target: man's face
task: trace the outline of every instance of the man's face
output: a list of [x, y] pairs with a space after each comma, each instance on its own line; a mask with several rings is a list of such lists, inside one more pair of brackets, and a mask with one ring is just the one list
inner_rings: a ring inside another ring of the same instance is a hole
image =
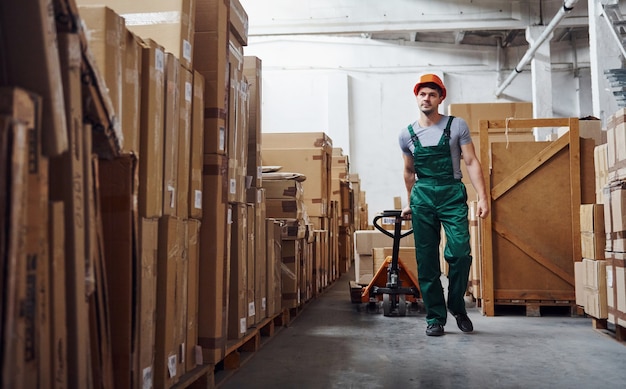
[[436, 89], [434, 89], [427, 87], [423, 87], [419, 89], [416, 98], [420, 111], [427, 115], [437, 111], [439, 105], [443, 100]]

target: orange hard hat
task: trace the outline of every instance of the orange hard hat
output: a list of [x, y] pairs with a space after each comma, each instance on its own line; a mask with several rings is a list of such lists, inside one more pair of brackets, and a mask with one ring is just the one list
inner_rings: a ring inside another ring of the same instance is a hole
[[442, 98], [446, 98], [446, 89], [442, 81], [437, 75], [433, 74], [425, 74], [420, 77], [420, 78], [417, 84], [415, 85], [414, 90], [414, 94], [417, 95], [419, 91], [419, 90], [423, 85], [424, 84], [429, 83], [433, 83], [439, 86], [441, 89]]

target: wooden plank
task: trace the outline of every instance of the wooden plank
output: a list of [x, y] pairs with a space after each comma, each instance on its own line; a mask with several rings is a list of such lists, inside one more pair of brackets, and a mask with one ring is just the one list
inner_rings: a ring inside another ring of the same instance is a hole
[[[491, 211], [483, 221], [483, 226], [484, 232], [483, 236], [482, 271], [482, 294], [483, 298], [482, 309], [483, 314], [490, 316], [495, 315], [494, 298], [494, 291], [493, 287], [494, 275], [493, 273], [492, 222], [493, 215]], [[490, 121], [480, 120], [480, 145], [481, 155], [480, 159], [484, 177], [488, 204], [492, 204], [491, 193], [491, 168], [489, 138], [489, 127]], [[499, 122], [504, 124], [504, 120]]]
[[497, 184], [491, 191], [491, 198], [495, 201], [518, 183], [531, 174], [539, 167], [568, 145], [569, 141], [568, 137], [560, 137], [556, 142], [547, 143], [546, 148], [539, 153], [532, 159], [526, 162], [515, 171], [511, 173], [508, 177]]
[[533, 260], [561, 278], [572, 286], [575, 284], [574, 277], [556, 265], [554, 263], [550, 258], [548, 258], [535, 249], [533, 245], [526, 242], [511, 230], [505, 227], [500, 223], [494, 221], [493, 225], [496, 232], [505, 239], [507, 240], [524, 252]]
[[572, 215], [571, 223], [572, 227], [572, 241], [573, 261], [581, 260], [582, 256], [580, 222], [581, 188], [581, 149], [579, 131], [579, 120], [576, 118], [571, 118], [569, 125], [569, 137], [570, 175], [570, 192]]

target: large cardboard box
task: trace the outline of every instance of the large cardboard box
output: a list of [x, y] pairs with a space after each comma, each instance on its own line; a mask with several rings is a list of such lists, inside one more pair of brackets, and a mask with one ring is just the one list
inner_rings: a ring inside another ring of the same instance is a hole
[[202, 349], [203, 363], [216, 363], [222, 360], [225, 354], [227, 327], [228, 298], [230, 269], [230, 252], [232, 212], [227, 200], [228, 183], [227, 178], [227, 156], [212, 154], [205, 154], [203, 172], [203, 215], [200, 230], [199, 284], [198, 293], [198, 341]]
[[229, 48], [227, 35], [214, 32], [196, 32], [196, 59], [195, 68], [204, 78], [204, 153], [227, 154], [228, 138], [227, 127], [228, 113], [227, 109], [229, 92]]
[[230, 5], [231, 0], [196, 0], [195, 32], [219, 31], [225, 34], [229, 32], [229, 25], [231, 8]]
[[50, 1], [40, 1], [16, 2], [5, 2], [0, 13], [0, 24], [3, 28], [4, 37], [3, 60], [5, 67], [4, 82], [8, 85], [17, 85], [38, 95], [47, 103], [42, 105], [42, 145], [44, 154], [48, 156], [57, 156], [68, 150], [69, 141], [67, 127], [72, 124], [67, 121], [64, 95], [62, 70], [60, 57], [64, 55], [64, 50], [61, 46], [61, 40], [65, 39], [57, 36], [54, 15]]
[[267, 316], [272, 317], [280, 312], [282, 308], [281, 299], [282, 301], [282, 286], [281, 271], [282, 263], [281, 258], [282, 246], [280, 221], [270, 218], [265, 218], [266, 232], [266, 254], [267, 264], [266, 268], [267, 284]]
[[246, 205], [247, 217], [247, 238], [245, 241], [246, 247], [246, 288], [247, 328], [253, 327], [256, 321], [257, 312], [256, 301], [256, 255], [255, 251], [256, 247], [256, 217], [255, 204], [247, 203]]
[[134, 348], [133, 339], [134, 329], [132, 325], [134, 313], [135, 295], [134, 288], [140, 280], [135, 278], [135, 246], [137, 237], [135, 192], [136, 184], [136, 160], [134, 155], [128, 154], [112, 160], [103, 160], [99, 162], [99, 184], [103, 242], [106, 273], [111, 276], [107, 277], [108, 303], [108, 310], [114, 320], [110, 320], [111, 346], [114, 378], [116, 386], [131, 386], [132, 378], [132, 367], [136, 366], [132, 360]]
[[162, 138], [164, 144], [163, 167], [163, 215], [178, 216], [177, 209], [178, 175], [179, 138], [180, 110], [179, 86], [180, 82], [180, 64], [177, 58], [170, 53], [165, 53], [165, 97], [164, 120], [164, 132]]
[[90, 4], [94, 5], [103, 4], [113, 9], [125, 19], [128, 28], [143, 39], [152, 39], [164, 46], [167, 51], [173, 53], [187, 69], [192, 70], [193, 66], [194, 23], [196, 14], [195, 12], [196, 0], [137, 0], [133, 1], [117, 0], [77, 0], [78, 5], [85, 5]]
[[161, 217], [163, 213], [163, 171], [164, 143], [163, 139], [164, 125], [165, 79], [165, 55], [163, 47], [148, 39], [142, 46], [141, 122], [139, 162], [139, 216], [148, 218]]
[[189, 218], [189, 194], [190, 186], [191, 140], [193, 89], [193, 73], [181, 66], [180, 71], [179, 93], [180, 101], [180, 116], [178, 130], [178, 162], [177, 185], [177, 213], [180, 218], [185, 219]]
[[184, 225], [182, 220], [174, 216], [165, 215], [159, 221], [159, 233], [157, 265], [157, 295], [155, 337], [155, 364], [154, 387], [170, 387], [177, 382], [181, 376], [179, 351], [181, 346], [178, 333], [177, 322], [181, 315], [184, 301], [180, 301], [180, 285], [177, 285], [178, 269], [182, 260], [183, 250]]
[[606, 319], [608, 315], [606, 279], [606, 261], [602, 260], [595, 260], [584, 258], [582, 259], [584, 273], [582, 281], [584, 292], [584, 302], [585, 312], [591, 316], [598, 319]]
[[193, 76], [193, 92], [192, 115], [190, 158], [190, 172], [188, 200], [189, 218], [202, 219], [202, 180], [204, 129], [204, 78], [196, 71]]
[[142, 51], [139, 37], [127, 29], [125, 31], [125, 51], [123, 71], [122, 98], [122, 109], [121, 118], [122, 122], [123, 146], [122, 151], [128, 153], [133, 153], [138, 154], [140, 149], [139, 143], [141, 107], [141, 89]]
[[590, 259], [604, 259], [605, 239], [604, 208], [603, 204], [581, 204], [580, 209], [581, 243], [582, 257]]
[[248, 150], [247, 175], [251, 180], [251, 186], [257, 188], [262, 187], [262, 167], [261, 146], [262, 118], [262, 62], [260, 58], [251, 56], [244, 56], [244, 76], [248, 82], [249, 99], [248, 110], [249, 108], [248, 133]]
[[65, 153], [57, 158], [50, 158], [50, 200], [65, 202], [65, 226], [66, 230], [65, 243], [66, 299], [67, 325], [67, 363], [68, 379], [68, 387], [88, 387], [90, 376], [90, 362], [81, 356], [88, 355], [89, 327], [88, 305], [84, 297], [87, 292], [85, 283], [86, 275], [86, 244], [87, 238], [85, 224], [85, 190], [87, 157], [84, 151], [84, 135], [91, 130], [90, 126], [83, 126], [83, 105], [80, 37], [76, 34], [59, 34], [59, 47], [63, 72], [63, 88], [68, 127], [67, 132], [71, 153]]
[[254, 254], [254, 270], [255, 274], [254, 281], [255, 306], [256, 312], [256, 323], [260, 323], [264, 318], [268, 317], [268, 270], [266, 251], [267, 230], [266, 221], [265, 188], [257, 188], [257, 200], [254, 206], [255, 211], [254, 232], [255, 243]]
[[55, 384], [53, 388], [58, 389], [65, 388], [68, 382], [67, 357], [66, 353], [58, 353], [57, 348], [63, 350], [67, 349], [66, 305], [65, 302], [65, 282], [66, 278], [65, 269], [65, 240], [64, 203], [61, 201], [50, 202], [48, 234], [50, 259], [50, 270], [49, 274], [50, 278], [50, 309], [49, 309], [51, 325], [50, 343], [57, 346], [51, 348], [49, 356], [52, 374], [52, 379]]
[[186, 371], [190, 371], [203, 362], [195, 358], [198, 353], [198, 290], [200, 279], [199, 280], [200, 229], [201, 221], [190, 218], [187, 222], [187, 245], [188, 243], [187, 256], [188, 260], [187, 295], [186, 336], [185, 358], [186, 364]]
[[304, 240], [300, 239], [294, 240], [282, 240], [282, 246], [281, 257], [282, 265], [281, 269], [282, 287], [282, 304], [283, 308], [295, 308], [299, 306], [301, 302], [300, 297], [301, 260]]
[[626, 231], [626, 183], [623, 182], [619, 183], [617, 182], [605, 189], [604, 215], [605, 221], [605, 234], [607, 242], [605, 250], [617, 252], [626, 252], [626, 239], [623, 232]]
[[137, 264], [138, 272], [136, 279], [136, 300], [135, 314], [137, 318], [134, 330], [136, 335], [134, 363], [133, 367], [136, 387], [151, 387], [153, 383], [155, 358], [155, 338], [157, 295], [157, 271], [159, 228], [159, 219], [153, 219], [139, 218], [139, 242]]
[[231, 237], [231, 241], [236, 243], [231, 245], [230, 270], [230, 281], [228, 315], [228, 339], [240, 339], [245, 335], [248, 326], [247, 322], [248, 310], [247, 284], [248, 278], [247, 251], [248, 227], [247, 222], [248, 218], [246, 204], [233, 204], [233, 213]]
[[299, 173], [303, 174], [306, 178], [302, 183], [306, 208], [309, 216], [323, 217], [328, 216], [330, 183], [329, 179], [330, 167], [329, 155], [325, 149], [321, 147], [311, 148], [267, 148], [264, 142], [262, 150], [263, 165], [282, 166], [282, 171]]
[[111, 8], [101, 5], [79, 7], [79, 13], [85, 25], [89, 48], [95, 59], [97, 68], [103, 76], [118, 123], [124, 123], [122, 102], [126, 51], [126, 33], [125, 20]]
[[248, 29], [249, 25], [248, 20], [248, 15], [244, 8], [239, 0], [230, 0], [230, 13], [229, 18], [230, 32], [237, 40], [240, 45], [246, 46], [248, 42]]
[[23, 314], [21, 304], [25, 301], [27, 288], [36, 288], [36, 284], [27, 286], [27, 278], [33, 275], [27, 273], [27, 252], [23, 235], [27, 228], [28, 205], [28, 128], [24, 122], [10, 117], [0, 116], [0, 144], [3, 150], [0, 171], [0, 182], [7, 191], [6, 201], [0, 204], [3, 220], [0, 230], [4, 239], [0, 241], [2, 251], [0, 275], [3, 281], [3, 298], [0, 305], [3, 311], [3, 319], [2, 328], [3, 334], [13, 334], [3, 339], [0, 351], [3, 356], [11, 356], [2, 360], [1, 370], [3, 387], [24, 387], [35, 384], [38, 378], [37, 370], [32, 365], [37, 361], [34, 346], [34, 311]]
[[604, 199], [603, 192], [603, 188], [607, 186], [608, 182], [607, 147], [609, 146], [605, 143], [594, 148], [594, 168], [595, 172], [596, 194], [596, 203], [602, 204]]

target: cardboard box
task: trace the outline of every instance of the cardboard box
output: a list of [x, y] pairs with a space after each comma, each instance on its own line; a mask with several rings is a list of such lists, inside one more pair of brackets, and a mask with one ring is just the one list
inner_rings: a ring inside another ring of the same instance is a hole
[[241, 45], [246, 46], [248, 42], [248, 29], [249, 25], [248, 20], [248, 15], [244, 8], [239, 0], [230, 0], [230, 13], [229, 18], [230, 32], [237, 40]]
[[199, 280], [200, 228], [201, 222], [190, 218], [187, 222], [187, 241], [188, 245], [187, 256], [188, 260], [187, 295], [187, 304], [186, 327], [186, 344], [185, 351], [186, 371], [190, 371], [203, 362], [195, 358], [198, 353], [198, 296]]
[[281, 268], [282, 266], [281, 254], [282, 250], [282, 241], [280, 237], [281, 231], [280, 221], [270, 218], [266, 218], [266, 254], [267, 264], [266, 268], [267, 284], [267, 313], [268, 317], [272, 317], [280, 312], [282, 308], [282, 280], [281, 276], [282, 272]]
[[28, 285], [28, 278], [32, 278], [32, 274], [27, 274], [27, 258], [28, 251], [25, 244], [24, 232], [28, 227], [27, 217], [29, 204], [28, 197], [28, 128], [24, 122], [0, 116], [0, 146], [3, 151], [0, 172], [0, 184], [7, 188], [6, 205], [3, 201], [0, 208], [5, 222], [1, 228], [2, 236], [7, 238], [2, 240], [2, 267], [0, 271], [3, 278], [3, 298], [0, 305], [3, 311], [3, 333], [13, 335], [3, 339], [1, 352], [5, 356], [12, 356], [3, 360], [3, 371], [16, 372], [21, 374], [12, 374], [2, 380], [3, 385], [9, 387], [24, 387], [37, 382], [39, 372], [32, 366], [36, 361], [34, 330], [34, 309], [32, 299], [30, 312], [23, 312], [21, 304], [26, 301], [27, 289], [36, 290], [36, 285]]
[[65, 226], [66, 230], [65, 253], [66, 287], [67, 337], [67, 361], [68, 387], [89, 387], [90, 373], [89, 361], [82, 357], [89, 354], [89, 324], [88, 305], [84, 297], [86, 293], [86, 244], [87, 238], [85, 224], [85, 183], [86, 177], [85, 168], [88, 159], [84, 152], [84, 135], [92, 130], [90, 126], [83, 126], [83, 105], [80, 37], [75, 34], [59, 34], [59, 48], [63, 78], [63, 94], [65, 101], [68, 128], [64, 130], [68, 135], [69, 148], [74, 152], [50, 159], [50, 200], [65, 202]]
[[195, 27], [195, 31], [202, 32], [218, 31], [224, 34], [229, 33], [229, 24], [231, 8], [230, 5], [230, 0], [196, 0], [196, 14], [195, 18], [196, 22]]
[[[417, 263], [415, 255], [415, 247], [403, 247], [399, 249], [398, 257], [406, 267], [406, 270], [417, 280], [418, 273], [417, 270]], [[381, 248], [372, 248], [373, 264], [373, 273], [375, 275], [387, 258], [392, 256], [392, 247], [385, 247]]]
[[136, 302], [135, 313], [137, 317], [135, 330], [136, 338], [136, 347], [133, 368], [138, 373], [134, 374], [136, 387], [149, 387], [153, 385], [155, 357], [155, 339], [157, 292], [157, 271], [159, 228], [159, 220], [142, 218], [139, 221], [139, 242], [137, 263], [139, 270], [136, 282]]
[[193, 91], [192, 114], [191, 139], [190, 156], [190, 170], [188, 206], [189, 217], [200, 220], [203, 214], [202, 211], [202, 180], [204, 129], [204, 78], [196, 71], [193, 76]]
[[163, 167], [163, 215], [178, 216], [177, 209], [178, 175], [178, 164], [179, 146], [180, 102], [179, 92], [180, 78], [180, 64], [177, 58], [170, 53], [165, 53], [165, 97], [164, 120], [164, 133], [161, 139], [164, 144]]
[[[328, 210], [330, 198], [330, 183], [329, 179], [330, 167], [329, 154], [322, 147], [312, 148], [269, 148], [263, 143], [262, 153], [263, 165], [272, 166], [282, 166], [282, 171], [300, 173], [307, 177], [302, 184], [304, 191], [304, 195], [305, 203], [309, 216], [316, 216], [323, 217], [328, 216]], [[263, 139], [265, 143], [265, 133]]]
[[[67, 349], [66, 307], [65, 298], [65, 240], [64, 203], [60, 201], [50, 202], [48, 232], [50, 260], [49, 282], [50, 298], [50, 307], [49, 312], [51, 316], [51, 344], [55, 345], [60, 349]], [[41, 356], [49, 358], [51, 364], [52, 380], [55, 384], [54, 388], [64, 388], [68, 381], [67, 362], [67, 356], [63, 353], [56, 352], [56, 348], [51, 348], [49, 356]]]
[[165, 54], [162, 47], [153, 41], [147, 41], [142, 46], [141, 124], [139, 162], [139, 216], [148, 218], [161, 217], [163, 213], [163, 202], [164, 146], [163, 135], [164, 131], [165, 77]]
[[[593, 139], [595, 143], [594, 147], [603, 144], [607, 143], [607, 133], [602, 128], [602, 122], [599, 120], [579, 120], [579, 137], [587, 139]], [[557, 127], [557, 134], [559, 138], [569, 132], [569, 127]]]
[[4, 33], [3, 60], [5, 67], [4, 81], [6, 85], [17, 85], [38, 95], [47, 103], [42, 105], [42, 141], [43, 153], [47, 156], [57, 156], [68, 150], [69, 145], [68, 132], [67, 109], [64, 97], [63, 80], [64, 80], [60, 57], [66, 54], [67, 44], [64, 49], [61, 46], [63, 38], [57, 36], [54, 17], [49, 1], [32, 1], [27, 3], [21, 2], [9, 2], [3, 5], [0, 21]]
[[229, 53], [228, 30], [225, 24], [224, 31], [208, 31], [198, 30], [195, 34], [195, 68], [203, 77], [205, 81], [204, 92], [205, 143], [204, 148], [204, 153], [226, 154], [229, 140], [227, 131], [229, 88], [230, 79], [229, 72]]
[[181, 314], [184, 301], [180, 301], [177, 279], [179, 270], [179, 265], [182, 259], [183, 250], [184, 225], [181, 219], [174, 216], [165, 215], [159, 220], [157, 272], [157, 293], [155, 339], [155, 362], [154, 387], [170, 387], [176, 383], [182, 375], [179, 368], [180, 362], [178, 329], [176, 323]]
[[123, 116], [123, 92], [126, 51], [126, 33], [125, 20], [111, 8], [103, 5], [79, 6], [79, 13], [86, 27], [85, 35], [88, 39], [88, 46], [95, 59], [97, 69], [103, 76], [118, 123], [125, 123]]
[[254, 281], [255, 304], [256, 312], [256, 323], [260, 323], [264, 318], [269, 317], [268, 314], [268, 283], [266, 247], [267, 243], [267, 231], [266, 220], [267, 216], [265, 202], [265, 188], [257, 188], [257, 200], [254, 207], [255, 211], [254, 231], [255, 245], [254, 252], [255, 256], [254, 261], [254, 270], [255, 274]]
[[246, 250], [246, 273], [247, 277], [246, 282], [246, 295], [247, 317], [247, 328], [253, 327], [257, 320], [256, 291], [256, 255], [255, 251], [256, 247], [256, 217], [255, 204], [246, 203], [247, 219], [247, 239], [245, 240]]
[[142, 50], [140, 42], [140, 38], [130, 31], [125, 28], [125, 51], [123, 73], [122, 96], [122, 109], [121, 116], [122, 124], [121, 128], [123, 136], [123, 147], [122, 152], [138, 154], [140, 149], [139, 139], [140, 133], [141, 95], [141, 88]]
[[132, 325], [134, 313], [135, 285], [142, 280], [136, 279], [135, 261], [136, 255], [134, 246], [137, 237], [135, 192], [136, 184], [136, 160], [134, 155], [128, 154], [112, 160], [103, 160], [99, 162], [99, 186], [103, 242], [106, 270], [107, 274], [115, 276], [106, 277], [110, 315], [116, 319], [110, 321], [111, 339], [111, 347], [114, 377], [116, 386], [131, 386], [132, 378], [131, 368], [136, 365], [132, 360], [134, 346], [133, 341], [134, 329]]
[[282, 240], [282, 246], [281, 259], [282, 265], [281, 269], [282, 287], [282, 304], [283, 308], [295, 308], [299, 306], [301, 302], [300, 297], [300, 287], [301, 261], [303, 240], [299, 239], [294, 240]]
[[238, 243], [231, 246], [230, 267], [230, 282], [229, 295], [228, 318], [228, 339], [240, 339], [245, 335], [248, 326], [247, 322], [248, 310], [247, 281], [247, 246], [246, 242], [248, 238], [247, 211], [246, 204], [233, 204], [233, 219], [231, 241]]
[[289, 199], [302, 200], [304, 197], [304, 190], [301, 182], [295, 179], [265, 179], [263, 182], [263, 187], [265, 190], [266, 199]]
[[608, 177], [607, 154], [607, 143], [594, 147], [594, 168], [595, 172], [596, 194], [596, 203], [603, 204], [603, 188], [608, 185]]
[[187, 69], [193, 70], [193, 51], [196, 9], [195, 11], [196, 0], [161, 0], [157, 1], [145, 0], [132, 1], [118, 0], [77, 0], [78, 5], [96, 4], [104, 4], [114, 10], [124, 18], [128, 28], [143, 39], [151, 39], [163, 45], [166, 51], [173, 53]]
[[248, 128], [248, 149], [247, 176], [251, 178], [251, 186], [257, 188], [262, 187], [262, 168], [261, 145], [262, 121], [262, 62], [260, 58], [252, 56], [244, 56], [244, 76], [247, 80], [249, 101], [248, 108], [249, 113]]
[[574, 261], [575, 288], [576, 304], [584, 308], [586, 303], [586, 297], [584, 285], [585, 279], [584, 281], [585, 275], [585, 264], [581, 261]]
[[581, 237], [581, 248], [583, 258], [594, 259], [604, 259], [604, 251], [606, 244], [604, 213], [604, 208], [603, 204], [581, 204], [580, 209]]
[[[370, 282], [374, 274], [374, 260], [372, 254], [372, 249], [376, 247], [381, 248], [388, 247], [393, 244], [393, 239], [385, 235], [381, 232], [377, 230], [356, 230], [353, 235], [354, 239], [355, 282], [366, 284]], [[414, 240], [412, 235], [400, 239], [400, 247], [414, 247]]]
[[180, 111], [178, 143], [178, 163], [177, 186], [177, 213], [180, 218], [185, 219], [189, 218], [189, 192], [190, 188], [191, 138], [192, 114], [193, 90], [193, 73], [181, 66], [180, 71], [179, 93], [180, 101]]
[[204, 154], [203, 174], [203, 214], [200, 232], [199, 284], [198, 295], [198, 341], [202, 349], [203, 363], [216, 363], [222, 360], [225, 354], [227, 325], [228, 300], [230, 269], [230, 252], [232, 211], [227, 200], [227, 156], [212, 154]]

